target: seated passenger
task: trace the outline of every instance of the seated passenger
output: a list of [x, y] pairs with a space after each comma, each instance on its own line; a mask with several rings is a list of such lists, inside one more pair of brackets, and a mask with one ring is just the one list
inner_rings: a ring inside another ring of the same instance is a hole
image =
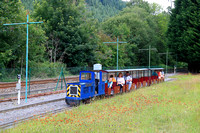
[[108, 88], [111, 88], [111, 95], [115, 94], [114, 93], [114, 91], [112, 87], [114, 81], [115, 83], [116, 81], [113, 76], [114, 75], [110, 75], [109, 81], [108, 79], [105, 83], [109, 82], [108, 83]]
[[117, 78], [117, 86], [120, 86], [120, 91], [122, 94], [122, 90], [124, 83], [125, 85], [125, 81], [121, 72], [120, 72]]
[[105, 83], [108, 83], [108, 88], [112, 88], [113, 83], [113, 79], [112, 76], [113, 78], [112, 74], [109, 79], [110, 80], [106, 80]]
[[126, 84], [128, 84], [128, 89], [130, 92], [130, 90], [132, 83], [132, 77], [129, 72], [126, 72], [126, 76], [125, 81], [126, 79]]
[[158, 79], [161, 79], [161, 73], [162, 72], [158, 71]]
[[157, 72], [155, 70], [152, 74], [152, 76], [158, 76]]
[[112, 78], [112, 81], [115, 82], [116, 82], [116, 79], [112, 76], [114, 75], [110, 75], [110, 78]]
[[161, 73], [161, 77], [164, 78], [165, 77], [164, 72], [163, 70]]

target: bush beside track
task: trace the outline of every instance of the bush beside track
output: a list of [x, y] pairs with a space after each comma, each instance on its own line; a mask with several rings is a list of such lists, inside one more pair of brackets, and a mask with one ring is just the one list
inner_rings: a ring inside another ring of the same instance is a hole
[[156, 85], [152, 85], [151, 87], [147, 87], [125, 94], [116, 96], [110, 99], [105, 98], [105, 99], [97, 101], [87, 105], [82, 105], [69, 111], [55, 115], [51, 114], [42, 118], [36, 118], [18, 126], [12, 129], [9, 129], [3, 132], [89, 132], [156, 132], [200, 132], [200, 88], [200, 75], [193, 76], [191, 75], [181, 75], [173, 77], [178, 79], [172, 82], [167, 82]]

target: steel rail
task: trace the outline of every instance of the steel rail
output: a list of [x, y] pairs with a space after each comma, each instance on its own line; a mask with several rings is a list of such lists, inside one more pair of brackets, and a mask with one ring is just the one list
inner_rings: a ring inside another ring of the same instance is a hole
[[[48, 79], [44, 80], [39, 80], [31, 81], [30, 83], [31, 85], [38, 84], [42, 84], [53, 83], [57, 83], [58, 79]], [[0, 83], [0, 89], [5, 89], [13, 87], [16, 87], [16, 83], [18, 82], [8, 82], [4, 83]], [[77, 76], [75, 77], [66, 77], [65, 79], [66, 81], [71, 80], [78, 80], [79, 77]], [[25, 87], [25, 82], [24, 80], [21, 84], [22, 87]]]
[[0, 110], [0, 113], [2, 113], [15, 110], [22, 109], [23, 109], [36, 106], [45, 104], [55, 102], [64, 100], [66, 98], [60, 98], [51, 100], [47, 101], [49, 100], [46, 101], [34, 103], [26, 105], [22, 105], [18, 107], [3, 109], [4, 110]]

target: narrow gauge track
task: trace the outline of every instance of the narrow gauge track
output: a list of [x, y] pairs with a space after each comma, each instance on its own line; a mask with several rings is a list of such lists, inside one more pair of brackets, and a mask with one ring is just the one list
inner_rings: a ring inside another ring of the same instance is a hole
[[[0, 125], [0, 130], [7, 129], [11, 127], [15, 126], [20, 123], [26, 120], [33, 119], [33, 118], [42, 117], [46, 115], [51, 113], [53, 114], [61, 112], [67, 110], [72, 109], [72, 107], [67, 106], [63, 107], [62, 107], [58, 109], [52, 110], [42, 113], [35, 115], [28, 116], [24, 118], [19, 119], [16, 121], [12, 121], [14, 120], [6, 122]], [[23, 105], [18, 107], [8, 108], [9, 109], [0, 110], [0, 113], [4, 113], [10, 111], [14, 111], [16, 110], [28, 108], [40, 105], [51, 103], [62, 101], [64, 101], [65, 98], [58, 98], [56, 99], [52, 99], [54, 100], [40, 102], [27, 105]]]
[[0, 113], [4, 113], [4, 112], [16, 110], [21, 109], [23, 109], [36, 106], [40, 105], [54, 102], [59, 101], [63, 101], [66, 99], [64, 98], [57, 98], [59, 99], [55, 99], [47, 101], [40, 102], [27, 105], [24, 105], [17, 107], [10, 108], [6, 109], [0, 110]]
[[39, 115], [27, 117], [22, 119], [19, 119], [17, 122], [13, 121], [8, 122], [1, 125], [0, 124], [0, 129], [3, 130], [13, 127], [27, 120], [29, 120], [35, 118], [40, 117], [40, 118], [50, 113], [53, 114], [59, 113], [64, 111], [72, 109], [72, 107], [64, 107], [66, 108], [55, 109], [57, 110], [50, 111], [43, 113], [39, 114]]
[[[31, 95], [39, 95], [37, 96], [45, 95], [51, 92], [61, 91], [59, 90], [55, 90], [55, 87], [51, 88], [41, 89], [31, 90], [30, 91], [30, 95], [29, 94], [28, 97], [31, 96], [32, 97]], [[11, 98], [9, 99], [13, 98], [17, 99], [18, 92], [14, 92], [10, 93], [6, 93], [0, 94], [0, 102], [4, 101], [4, 99], [8, 99]], [[24, 95], [25, 97], [25, 91], [21, 91], [21, 99]], [[64, 87], [64, 85], [62, 86]], [[66, 89], [62, 89], [64, 90]], [[53, 92], [52, 94], [54, 94]]]
[[[57, 83], [58, 79], [47, 79], [43, 80], [39, 80], [31, 81], [30, 82], [31, 85], [38, 84], [42, 84], [53, 83]], [[14, 87], [16, 87], [16, 83], [18, 82], [8, 82], [4, 83], [0, 83], [0, 89], [4, 89]], [[75, 77], [69, 77], [65, 78], [66, 81], [70, 81], [68, 80], [73, 81], [78, 81], [79, 77], [77, 76], [73, 76]], [[22, 87], [25, 87], [26, 82], [24, 80], [21, 84]]]

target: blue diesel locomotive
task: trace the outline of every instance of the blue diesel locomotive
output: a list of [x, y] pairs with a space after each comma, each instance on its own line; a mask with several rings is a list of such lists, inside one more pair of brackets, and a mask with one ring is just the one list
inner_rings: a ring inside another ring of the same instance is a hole
[[[105, 83], [102, 79], [102, 77], [103, 71], [96, 72], [90, 71], [80, 71], [79, 80], [79, 82], [73, 83], [67, 83], [66, 99], [65, 100], [67, 104], [72, 106], [75, 105], [79, 105], [81, 100], [86, 102], [95, 96], [98, 96], [105, 95]], [[97, 78], [94, 78], [98, 76], [98, 80]]]

